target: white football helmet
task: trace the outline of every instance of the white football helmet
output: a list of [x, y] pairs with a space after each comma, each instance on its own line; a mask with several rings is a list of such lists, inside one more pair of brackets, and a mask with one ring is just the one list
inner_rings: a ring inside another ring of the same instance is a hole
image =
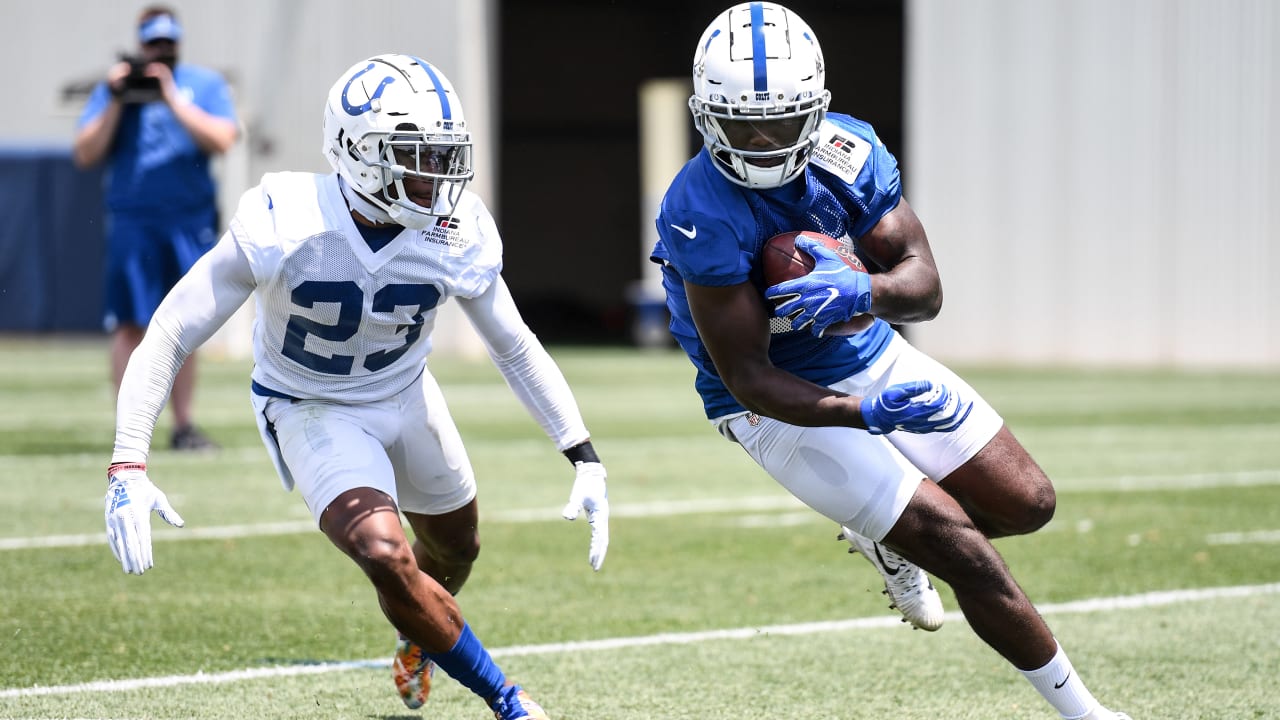
[[802, 174], [818, 141], [818, 128], [829, 104], [831, 94], [825, 88], [825, 71], [822, 53], [815, 35], [803, 19], [785, 7], [768, 1], [737, 4], [719, 15], [704, 32], [695, 52], [692, 75], [694, 92], [689, 101], [695, 124], [720, 171], [732, 182], [750, 188], [776, 188]]
[[[387, 54], [360, 61], [342, 74], [329, 92], [324, 115], [322, 152], [350, 189], [372, 206], [375, 221], [392, 222], [414, 229], [424, 229], [439, 215], [449, 215], [459, 201], [465, 184], [472, 178], [471, 141], [460, 102], [449, 80], [438, 69], [421, 59], [407, 55]], [[415, 179], [431, 185], [429, 202], [421, 183], [411, 183], [407, 190], [405, 179]], [[356, 207], [364, 215], [370, 208]]]

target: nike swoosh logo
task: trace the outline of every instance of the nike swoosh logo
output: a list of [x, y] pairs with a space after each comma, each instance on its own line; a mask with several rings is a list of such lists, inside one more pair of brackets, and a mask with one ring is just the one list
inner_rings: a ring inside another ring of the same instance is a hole
[[828, 288], [829, 296], [814, 312], [813, 314], [815, 318], [823, 312], [827, 306], [831, 304], [839, 295], [839, 290], [835, 288]]
[[892, 566], [888, 565], [880, 551], [879, 545], [874, 545], [875, 554], [880, 565], [884, 568], [885, 572], [891, 576], [895, 576], [900, 570], [902, 566]]
[[1054, 689], [1059, 689], [1063, 688], [1069, 679], [1071, 675], [1070, 670], [1065, 678], [1059, 683], [1054, 683]]
[[695, 239], [697, 232], [696, 224], [689, 229], [673, 224], [669, 225], [689, 239]]

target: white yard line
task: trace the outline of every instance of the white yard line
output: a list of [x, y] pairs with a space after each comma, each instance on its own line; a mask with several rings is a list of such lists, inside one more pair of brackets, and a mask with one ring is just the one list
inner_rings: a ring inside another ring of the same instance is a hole
[[[1059, 486], [1059, 494], [1080, 491], [1114, 492], [1165, 491], [1227, 487], [1267, 486], [1280, 484], [1280, 469], [1259, 470], [1217, 473], [1198, 473], [1174, 475], [1130, 476], [1063, 481]], [[613, 504], [611, 516], [626, 518], [662, 517], [698, 514], [793, 511], [805, 507], [788, 495], [730, 497]], [[311, 520], [192, 528], [179, 530], [157, 529], [153, 535], [154, 542], [238, 538], [308, 533], [317, 529]], [[77, 547], [105, 544], [105, 531], [101, 533], [0, 538], [0, 551], [45, 548]], [[544, 508], [498, 511], [481, 515], [486, 522], [504, 523], [561, 522], [560, 506]], [[1210, 544], [1229, 544], [1233, 542], [1278, 542], [1274, 540], [1223, 540], [1215, 543], [1211, 536]], [[1221, 533], [1220, 537], [1234, 536], [1234, 533]]]
[[[695, 644], [712, 641], [745, 640], [765, 636], [792, 636], [900, 626], [900, 617], [887, 615], [879, 617], [681, 633], [666, 633], [585, 641], [515, 646], [491, 649], [491, 654], [496, 658], [623, 649], [648, 646]], [[384, 668], [391, 664], [387, 658], [255, 668], [216, 673], [202, 673], [92, 682], [71, 685], [0, 689], [0, 698], [118, 692], [139, 689], [205, 684], [222, 684], [249, 680], [323, 674], [357, 669]], [[1036, 606], [1042, 615], [1084, 614], [1172, 605], [1211, 600], [1280, 594], [1280, 583], [1156, 592], [1124, 596], [1096, 598]], [[963, 615], [953, 611], [946, 614], [948, 621], [963, 622]]]
[[[156, 542], [182, 540], [218, 539], [294, 534], [317, 530], [314, 521], [299, 521], [191, 528], [179, 530], [154, 530], [152, 539]], [[105, 530], [96, 534], [40, 536], [24, 538], [0, 538], [0, 550], [73, 547], [106, 544]]]
[[1262, 544], [1273, 544], [1280, 543], [1280, 530], [1260, 530], [1248, 532], [1225, 532], [1206, 535], [1206, 542], [1210, 545]]
[[[715, 499], [699, 499], [614, 505], [610, 515], [615, 518], [665, 517], [682, 515], [791, 510], [805, 507], [789, 495]], [[314, 521], [298, 521], [175, 529], [155, 529], [152, 542], [237, 538], [317, 532]], [[102, 533], [0, 538], [0, 550], [106, 545], [105, 529]], [[561, 515], [561, 506], [536, 509], [528, 509], [482, 513], [482, 519], [487, 522], [506, 523], [565, 522]]]
[[1262, 469], [1245, 471], [1133, 476], [1123, 476], [1065, 481], [1059, 484], [1058, 492], [1089, 491], [1118, 492], [1205, 489], [1224, 487], [1239, 487], [1266, 486], [1280, 484], [1280, 469]]

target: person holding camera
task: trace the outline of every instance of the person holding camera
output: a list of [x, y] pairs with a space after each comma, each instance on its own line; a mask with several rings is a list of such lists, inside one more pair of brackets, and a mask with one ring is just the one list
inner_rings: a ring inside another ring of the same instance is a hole
[[[177, 61], [183, 32], [173, 9], [153, 5], [139, 13], [137, 57], [123, 57], [95, 87], [78, 121], [72, 156], [78, 167], [87, 168], [105, 162], [106, 250], [104, 326], [111, 335], [111, 366], [117, 395], [127, 361], [139, 343], [155, 309], [172, 286], [216, 241], [219, 230], [215, 183], [210, 171], [211, 158], [228, 150], [238, 137], [238, 123], [227, 80], [214, 70]], [[193, 354], [177, 376], [169, 400], [175, 418], [171, 446], [179, 451], [217, 448], [193, 423], [192, 413], [196, 368]]]

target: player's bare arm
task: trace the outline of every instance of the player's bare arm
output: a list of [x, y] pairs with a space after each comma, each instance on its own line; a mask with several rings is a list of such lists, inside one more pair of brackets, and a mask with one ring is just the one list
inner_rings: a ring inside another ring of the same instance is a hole
[[885, 271], [874, 276], [871, 313], [892, 323], [915, 323], [933, 319], [941, 309], [943, 295], [940, 278], [923, 225], [906, 200], [902, 199], [895, 208], [883, 217], [872, 229], [859, 239], [860, 247]]
[[769, 339], [768, 321], [769, 311], [759, 290], [749, 283], [720, 287], [701, 286], [685, 282], [685, 286], [691, 311], [699, 334], [727, 388], [742, 405], [753, 412], [799, 426], [841, 426], [865, 428], [859, 404], [861, 400], [809, 382], [774, 366], [768, 357]]

